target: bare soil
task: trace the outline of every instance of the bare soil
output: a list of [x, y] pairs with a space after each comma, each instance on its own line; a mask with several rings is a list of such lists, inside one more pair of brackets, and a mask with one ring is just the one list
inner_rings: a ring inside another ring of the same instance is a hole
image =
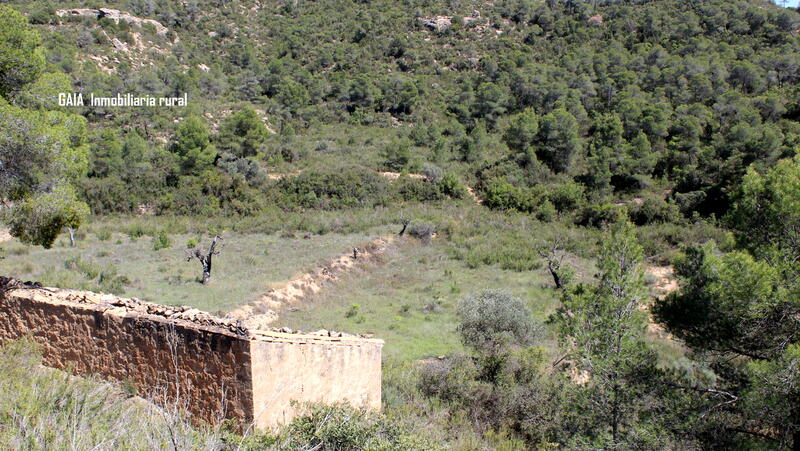
[[380, 263], [386, 253], [396, 245], [397, 237], [392, 234], [374, 239], [314, 269], [277, 286], [272, 287], [255, 301], [231, 311], [229, 315], [243, 322], [251, 329], [257, 329], [266, 327], [278, 318], [278, 311], [286, 307], [302, 303], [307, 297], [319, 293], [326, 285], [334, 283], [347, 273], [367, 264]]

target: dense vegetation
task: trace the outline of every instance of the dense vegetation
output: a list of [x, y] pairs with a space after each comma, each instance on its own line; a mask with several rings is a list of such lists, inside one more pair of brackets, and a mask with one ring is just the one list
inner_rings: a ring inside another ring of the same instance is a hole
[[[70, 75], [78, 93], [110, 96], [122, 92], [160, 96], [189, 94], [191, 106], [181, 110], [162, 108], [117, 109], [73, 108], [68, 111], [83, 114], [93, 123], [89, 166], [78, 186], [95, 213], [133, 212], [142, 204], [164, 213], [256, 214], [268, 206], [329, 208], [391, 202], [393, 197], [367, 170], [421, 171], [424, 165], [443, 167], [451, 186], [459, 178], [481, 190], [491, 208], [526, 210], [548, 220], [557, 212], [579, 213], [575, 220], [586, 225], [605, 221], [614, 198], [644, 197], [648, 205], [630, 213], [638, 223], [672, 221], [684, 217], [722, 215], [730, 208], [730, 195], [751, 163], [762, 169], [793, 153], [798, 143], [798, 15], [762, 2], [550, 2], [506, 1], [496, 4], [374, 1], [356, 4], [346, 0], [334, 2], [193, 2], [189, 4], [135, 1], [112, 6], [162, 21], [169, 33], [84, 16], [57, 18], [52, 6], [37, 2], [23, 2], [34, 10], [30, 22], [59, 25], [44, 29], [45, 59], [29, 69], [47, 76], [32, 85], [5, 88], [16, 104], [53, 110], [62, 72]], [[315, 187], [301, 188], [307, 181], [272, 183], [263, 172], [289, 171], [307, 168]], [[398, 197], [424, 201], [454, 194], [448, 189], [409, 187]], [[453, 16], [452, 25], [436, 32], [417, 19], [438, 14]], [[89, 55], [119, 58], [112, 70], [101, 71]], [[322, 168], [353, 166], [350, 176], [326, 176]], [[116, 51], [109, 39], [130, 43], [127, 52]], [[586, 20], [599, 13], [602, 23]], [[176, 113], [186, 118], [175, 125]]]
[[[53, 247], [61, 231], [117, 221], [123, 227], [90, 226], [100, 243], [116, 233], [153, 236], [153, 253], [172, 247], [171, 235], [197, 236], [225, 228], [244, 233], [372, 234], [409, 219], [433, 251], [409, 254], [406, 270], [442, 271], [458, 303], [448, 310], [439, 293], [421, 308], [429, 327], [450, 327], [461, 343], [439, 358], [387, 364], [383, 415], [374, 416], [340, 407], [319, 406], [276, 436], [238, 437], [220, 430], [185, 438], [196, 446], [301, 449], [432, 449], [434, 442], [451, 449], [798, 449], [800, 445], [800, 265], [800, 14], [761, 0], [648, 0], [360, 1], [132, 0], [102, 3], [162, 23], [168, 31], [88, 16], [57, 16], [55, 3], [11, 0], [0, 6], [0, 211], [12, 234], [24, 243]], [[27, 439], [18, 418], [36, 422], [34, 431], [75, 419], [33, 409], [40, 401], [10, 377], [0, 387], [0, 440], [12, 447]], [[58, 92], [109, 95], [189, 96], [189, 106], [180, 108], [58, 107]], [[643, 270], [647, 263], [673, 264], [681, 289], [662, 298], [651, 300]], [[506, 271], [534, 281], [545, 269], [556, 287], [506, 290]], [[89, 267], [101, 290], [125, 291], [126, 276]], [[495, 287], [461, 294], [452, 270], [457, 267]], [[1, 371], [33, 365], [17, 348], [7, 348]], [[98, 404], [96, 430], [116, 428], [105, 405]], [[164, 440], [155, 435], [121, 439], [120, 446]], [[352, 325], [371, 320], [353, 303]], [[56, 7], [101, 7], [95, 2], [74, 1]], [[42, 375], [31, 382], [58, 388], [51, 376]], [[70, 265], [86, 273], [87, 262], [73, 256]], [[157, 215], [146, 229], [134, 215]]]

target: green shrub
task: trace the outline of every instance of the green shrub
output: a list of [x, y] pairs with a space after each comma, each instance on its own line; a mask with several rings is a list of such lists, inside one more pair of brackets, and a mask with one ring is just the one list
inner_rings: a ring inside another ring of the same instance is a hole
[[171, 248], [172, 242], [169, 236], [166, 231], [162, 230], [157, 233], [153, 238], [153, 248], [156, 252], [162, 249]]
[[[90, 261], [85, 261], [78, 257], [65, 259], [64, 266], [67, 272], [59, 274], [49, 270], [45, 272], [42, 278], [44, 283], [55, 286], [62, 286], [81, 289], [118, 294], [123, 294], [126, 286], [130, 284], [130, 280], [125, 275], [118, 275], [118, 268], [112, 264], [104, 265]], [[75, 273], [80, 275], [77, 279]]]
[[98, 280], [97, 282], [99, 289], [98, 291], [118, 294], [123, 294], [125, 291], [125, 286], [130, 284], [130, 280], [124, 275], [117, 275], [118, 271], [115, 266], [111, 265], [99, 274]]
[[280, 432], [275, 448], [279, 450], [325, 450], [348, 451], [376, 450], [395, 451], [434, 451], [443, 449], [437, 445], [426, 440], [417, 432], [410, 432], [387, 420], [384, 416], [357, 409], [344, 404], [334, 405], [312, 405], [308, 414], [294, 419]]
[[455, 174], [448, 172], [441, 177], [438, 185], [442, 193], [454, 199], [461, 199], [467, 197], [467, 190]]
[[55, 13], [55, 9], [51, 6], [48, 5], [36, 10], [29, 15], [29, 23], [33, 24], [44, 25], [50, 25], [58, 23], [58, 18]]
[[357, 316], [360, 312], [360, 304], [356, 303], [352, 303], [348, 309], [345, 313], [345, 317], [348, 318], [352, 318]]
[[362, 206], [367, 207], [386, 204], [388, 200], [388, 186], [385, 179], [370, 169], [355, 167], [346, 167], [314, 171], [306, 171], [295, 177], [288, 177], [279, 181], [277, 186], [279, 191], [277, 202], [284, 208], [294, 209], [299, 207], [306, 208], [337, 209]]
[[579, 210], [585, 202], [585, 191], [584, 186], [574, 182], [569, 182], [557, 185], [550, 188], [549, 198], [555, 208], [559, 212], [573, 212]]
[[548, 200], [544, 200], [538, 207], [535, 213], [536, 217], [541, 221], [550, 222], [556, 219], [557, 214], [557, 210], [553, 203]]
[[512, 185], [506, 182], [493, 182], [488, 185], [485, 190], [484, 204], [488, 207], [493, 209], [508, 210], [514, 210], [526, 212], [530, 212], [536, 202], [527, 190]]
[[138, 204], [139, 200], [135, 194], [131, 192], [129, 185], [118, 177], [97, 178], [85, 178], [80, 181], [78, 186], [83, 196], [93, 213], [98, 214], [121, 213], [129, 213], [133, 212]]
[[139, 238], [147, 234], [147, 229], [141, 224], [134, 223], [130, 226], [127, 231], [128, 236], [133, 239]]
[[79, 257], [65, 259], [64, 265], [65, 269], [76, 271], [80, 273], [88, 279], [94, 279], [98, 277], [104, 269], [99, 265], [90, 261], [84, 261]]
[[444, 199], [446, 197], [438, 185], [425, 180], [409, 177], [403, 174], [393, 186], [400, 198], [404, 201], [415, 201], [424, 202]]
[[458, 330], [464, 344], [479, 351], [497, 352], [498, 348], [511, 344], [523, 346], [532, 342], [537, 332], [533, 322], [531, 312], [523, 301], [507, 292], [500, 290], [487, 290], [465, 297], [458, 306], [459, 325]]
[[412, 170], [412, 162], [411, 141], [407, 138], [399, 138], [388, 144], [384, 150], [384, 166], [386, 170], [393, 171]]
[[433, 184], [439, 184], [443, 176], [443, 172], [441, 168], [435, 165], [428, 163], [422, 164], [422, 174], [424, 174], [427, 181]]
[[629, 217], [633, 223], [640, 226], [647, 224], [658, 223], [675, 222], [680, 219], [680, 212], [678, 207], [675, 203], [666, 201], [662, 198], [654, 197], [646, 197], [640, 205], [633, 206], [629, 211]]
[[583, 226], [595, 227], [599, 228], [618, 221], [625, 215], [625, 208], [621, 206], [617, 206], [610, 204], [594, 204], [584, 208], [580, 213], [576, 219], [576, 224]]
[[421, 240], [425, 244], [429, 244], [433, 237], [436, 232], [436, 228], [434, 225], [426, 223], [413, 223], [409, 225], [407, 232], [408, 235], [416, 238]]
[[96, 237], [100, 241], [108, 241], [112, 236], [112, 232], [109, 228], [103, 227], [95, 232]]
[[547, 192], [545, 188], [539, 185], [534, 186], [530, 188], [518, 187], [506, 182], [492, 181], [485, 190], [484, 204], [490, 208], [502, 210], [514, 210], [522, 212], [535, 214], [538, 219], [545, 221], [552, 221], [556, 214], [555, 207], [548, 199]]

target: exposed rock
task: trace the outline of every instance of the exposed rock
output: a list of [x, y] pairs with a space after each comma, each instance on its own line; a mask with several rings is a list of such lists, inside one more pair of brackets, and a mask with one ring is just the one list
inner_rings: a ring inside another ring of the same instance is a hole
[[[449, 16], [439, 15], [440, 16], [426, 17], [420, 17], [416, 18], [428, 28], [434, 31], [440, 32], [452, 26], [453, 16]], [[479, 20], [481, 16], [479, 11], [475, 10], [471, 15], [462, 17], [463, 22], [466, 26]]]
[[598, 14], [590, 17], [587, 19], [587, 23], [588, 23], [592, 25], [602, 25], [604, 21], [603, 20], [603, 16]]
[[65, 9], [56, 11], [56, 15], [60, 17], [79, 16], [94, 17], [98, 19], [107, 18], [118, 23], [123, 21], [129, 24], [141, 27], [145, 24], [150, 24], [154, 26], [158, 35], [166, 35], [168, 29], [158, 21], [151, 19], [145, 19], [134, 16], [126, 12], [108, 8], [91, 9], [89, 8], [76, 8], [74, 9]]
[[435, 31], [440, 32], [448, 28], [452, 25], [452, 21], [450, 16], [437, 16], [430, 18], [418, 18], [427, 27]]
[[126, 53], [130, 51], [129, 50], [128, 45], [116, 38], [112, 38], [111, 41], [112, 45], [118, 50]]

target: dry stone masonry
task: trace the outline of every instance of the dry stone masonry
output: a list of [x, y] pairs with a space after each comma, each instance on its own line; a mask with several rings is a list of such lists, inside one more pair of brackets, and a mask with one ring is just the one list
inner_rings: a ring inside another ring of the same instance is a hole
[[181, 399], [195, 417], [212, 423], [229, 418], [264, 429], [284, 424], [297, 415], [304, 402], [348, 402], [356, 406], [380, 410], [381, 392], [381, 340], [329, 331], [306, 334], [286, 329], [249, 330], [236, 320], [220, 318], [188, 307], [168, 307], [138, 300], [71, 290], [55, 290], [0, 277], [0, 343], [30, 335], [40, 346], [44, 365], [69, 370], [78, 375], [96, 375], [103, 378], [135, 384], [140, 395], [147, 397], [166, 395], [168, 399]]

